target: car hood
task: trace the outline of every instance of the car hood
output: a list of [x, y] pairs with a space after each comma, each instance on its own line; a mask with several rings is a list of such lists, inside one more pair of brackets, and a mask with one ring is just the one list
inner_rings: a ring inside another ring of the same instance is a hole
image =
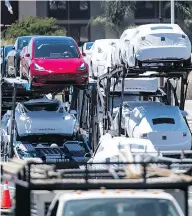
[[80, 67], [83, 62], [84, 64], [84, 60], [80, 58], [74, 58], [72, 59], [34, 59], [34, 64], [38, 64], [39, 66], [44, 68], [45, 70], [52, 71], [76, 71], [78, 67]]
[[49, 133], [56, 134], [61, 134], [72, 135], [75, 127], [76, 120], [74, 117], [67, 113], [49, 112], [43, 111], [39, 111], [37, 112], [29, 112], [22, 115], [18, 114], [16, 116], [17, 127], [18, 133], [20, 136], [24, 136], [32, 134], [51, 134]]

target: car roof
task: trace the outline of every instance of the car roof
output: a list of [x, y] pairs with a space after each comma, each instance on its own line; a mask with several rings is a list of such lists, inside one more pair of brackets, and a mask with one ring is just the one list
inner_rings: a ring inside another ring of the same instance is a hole
[[178, 116], [179, 111], [180, 111], [178, 107], [169, 105], [165, 105], [165, 104], [159, 102], [149, 101], [129, 101], [124, 103], [125, 106], [125, 103], [128, 104], [129, 108], [127, 108], [133, 110], [136, 108], [144, 115], [149, 117], [152, 118], [157, 118], [157, 116], [162, 116], [162, 114], [165, 118], [166, 116], [172, 118], [176, 116]]
[[72, 37], [64, 36], [33, 36], [32, 38], [33, 40], [40, 39], [44, 40], [49, 39], [62, 39], [68, 41], [70, 41], [74, 39]]
[[115, 198], [140, 198], [165, 199], [173, 201], [174, 199], [171, 195], [165, 192], [159, 190], [154, 192], [154, 191], [140, 191], [135, 190], [133, 193], [133, 190], [123, 190], [117, 193], [115, 190], [105, 190], [105, 192], [104, 194], [102, 190], [92, 190], [88, 191], [83, 191], [79, 193], [75, 192], [66, 193], [66, 191], [64, 194], [60, 194], [59, 199], [62, 200], [75, 200], [88, 199], [92, 199]]
[[27, 38], [32, 38], [34, 36], [21, 36], [17, 38], [19, 39], [24, 38], [22, 39]]

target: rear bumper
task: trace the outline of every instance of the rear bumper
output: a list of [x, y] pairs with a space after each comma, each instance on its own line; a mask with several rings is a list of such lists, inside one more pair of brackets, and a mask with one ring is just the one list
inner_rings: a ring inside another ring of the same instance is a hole
[[146, 47], [139, 49], [136, 53], [136, 57], [139, 61], [146, 62], [155, 62], [172, 61], [180, 61], [189, 59], [191, 56], [191, 51], [188, 47], [184, 46], [167, 46], [163, 47], [161, 46], [158, 46], [154, 47]]
[[33, 85], [39, 86], [49, 84], [66, 84], [87, 85], [88, 83], [88, 72], [84, 72], [70, 73], [57, 73], [53, 74], [47, 73], [42, 72], [44, 73], [39, 72], [38, 74], [36, 73], [32, 75], [33, 83]]
[[174, 144], [173, 142], [169, 144], [163, 145], [165, 144], [154, 144], [156, 143], [151, 140], [154, 145], [155, 148], [161, 151], [176, 151], [187, 150], [191, 150], [192, 143], [190, 138], [189, 140], [186, 141], [178, 144]]

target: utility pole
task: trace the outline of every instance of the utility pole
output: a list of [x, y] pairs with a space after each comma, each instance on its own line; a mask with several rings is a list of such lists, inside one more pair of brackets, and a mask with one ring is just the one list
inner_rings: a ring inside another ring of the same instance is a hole
[[171, 24], [174, 24], [175, 22], [175, 4], [174, 0], [171, 0]]
[[[162, 11], [162, 2], [163, 1], [159, 0], [159, 22], [162, 23], [163, 22]], [[164, 87], [164, 77], [160, 77], [159, 79], [160, 83], [159, 82], [160, 87]]]

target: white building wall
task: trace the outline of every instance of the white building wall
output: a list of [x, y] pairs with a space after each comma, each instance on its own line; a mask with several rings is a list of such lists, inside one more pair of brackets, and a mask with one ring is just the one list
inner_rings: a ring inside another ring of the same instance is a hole
[[19, 20], [25, 19], [24, 18], [24, 17], [29, 16], [37, 16], [36, 2], [37, 4], [36, 0], [32, 1], [18, 1], [19, 16]]

